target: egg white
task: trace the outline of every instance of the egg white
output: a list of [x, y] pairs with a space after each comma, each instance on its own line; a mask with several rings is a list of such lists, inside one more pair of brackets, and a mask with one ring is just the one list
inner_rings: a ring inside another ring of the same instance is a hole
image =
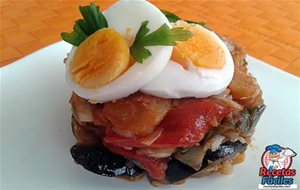
[[196, 68], [190, 61], [188, 70], [186, 70], [178, 63], [174, 61], [170, 60], [168, 64], [162, 72], [148, 84], [141, 88], [141, 91], [145, 93], [164, 98], [181, 98], [188, 97], [203, 98], [219, 94], [224, 91], [231, 81], [233, 77], [234, 71], [234, 63], [231, 54], [229, 50], [225, 44], [214, 32], [210, 32], [219, 45], [224, 49], [226, 62], [222, 69], [216, 69]]
[[[99, 102], [106, 102], [122, 98], [134, 93], [155, 78], [165, 67], [170, 59], [173, 47], [169, 46], [154, 46], [152, 47], [147, 47], [150, 51], [152, 55], [144, 60], [143, 64], [136, 63], [132, 66], [123, 74], [115, 80], [106, 85], [96, 89], [87, 89], [74, 82], [71, 76], [70, 77], [69, 67], [77, 48], [73, 47], [67, 60], [66, 65], [66, 81], [72, 90], [81, 97]], [[143, 21], [149, 21], [148, 27], [151, 33], [165, 23], [170, 27], [170, 23], [163, 13], [158, 8], [146, 1], [125, 1], [123, 0], [113, 4], [110, 8], [103, 12], [103, 13], [107, 20], [109, 28], [112, 28], [118, 32], [123, 36], [127, 38], [129, 37], [134, 38], [140, 26]], [[110, 57], [114, 55], [106, 55]]]

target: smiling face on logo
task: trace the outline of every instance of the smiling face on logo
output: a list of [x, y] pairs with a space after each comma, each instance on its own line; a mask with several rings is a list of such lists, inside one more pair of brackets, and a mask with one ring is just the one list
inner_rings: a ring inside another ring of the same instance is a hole
[[281, 157], [279, 153], [270, 153], [269, 156], [269, 160], [272, 161], [279, 161], [277, 160]]

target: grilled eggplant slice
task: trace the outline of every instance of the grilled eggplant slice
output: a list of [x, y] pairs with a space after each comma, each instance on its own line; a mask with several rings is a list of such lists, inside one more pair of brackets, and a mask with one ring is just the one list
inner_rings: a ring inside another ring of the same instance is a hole
[[[175, 183], [184, 179], [201, 171], [215, 162], [219, 162], [231, 159], [234, 156], [238, 153], [241, 153], [245, 151], [247, 144], [243, 143], [239, 141], [231, 142], [233, 141], [227, 141], [225, 142], [219, 146], [218, 150], [212, 152], [212, 151], [208, 150], [203, 160], [201, 168], [198, 170], [196, 170], [189, 166], [179, 161], [174, 158], [171, 158], [168, 163], [168, 167], [166, 173], [166, 178], [169, 183]], [[213, 161], [213, 162], [209, 164], [208, 160], [209, 161]]]
[[248, 135], [249, 132], [254, 130], [255, 127], [257, 123], [264, 111], [266, 107], [265, 105], [261, 105], [263, 106], [259, 106], [252, 109], [244, 109], [242, 112], [240, 120], [237, 122], [235, 126], [241, 129], [242, 134], [244, 135]]
[[79, 145], [75, 145], [69, 150], [74, 160], [77, 164], [81, 165], [86, 169], [94, 173], [105, 176], [111, 177], [122, 176], [126, 176], [132, 178], [136, 177], [143, 174], [143, 170], [124, 157], [113, 153], [104, 147], [92, 147]]
[[168, 163], [168, 167], [166, 173], [166, 179], [170, 184], [175, 183], [179, 181], [187, 178], [197, 172], [198, 171], [189, 166], [184, 164], [173, 157], [173, 158], [170, 159]]
[[230, 141], [226, 141], [226, 142], [220, 145], [218, 150], [217, 150], [213, 152], [212, 153], [209, 149], [207, 152], [204, 159], [211, 160], [211, 161], [215, 161], [222, 158], [229, 156], [231, 157], [238, 153], [244, 152], [246, 148], [246, 144], [242, 143], [239, 141], [232, 142]]

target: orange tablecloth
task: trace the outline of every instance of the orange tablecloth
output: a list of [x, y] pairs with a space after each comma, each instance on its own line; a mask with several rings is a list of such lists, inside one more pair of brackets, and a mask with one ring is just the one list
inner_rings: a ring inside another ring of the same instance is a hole
[[[183, 18], [191, 20], [207, 22], [208, 26], [220, 34], [225, 35], [242, 43], [249, 54], [279, 68], [295, 75], [300, 76], [300, 1], [270, 0], [233, 0], [229, 1], [221, 0], [206, 1], [202, 0], [187, 1], [179, 0], [152, 0], [152, 2], [160, 8], [168, 10], [175, 13]], [[71, 31], [74, 21], [80, 17], [78, 6], [90, 4], [91, 0], [0, 0], [1, 25], [0, 30], [1, 49], [0, 60], [0, 66], [8, 64], [26, 55], [52, 43], [60, 40], [60, 32], [65, 31]], [[100, 5], [103, 10], [114, 2], [110, 0], [93, 1]]]

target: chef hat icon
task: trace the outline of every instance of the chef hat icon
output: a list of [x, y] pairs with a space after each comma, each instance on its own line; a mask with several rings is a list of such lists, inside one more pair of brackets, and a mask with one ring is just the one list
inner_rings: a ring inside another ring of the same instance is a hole
[[270, 151], [271, 155], [272, 154], [278, 153], [282, 151], [282, 149], [279, 145], [275, 144], [274, 145], [270, 145], [266, 147], [266, 151]]

